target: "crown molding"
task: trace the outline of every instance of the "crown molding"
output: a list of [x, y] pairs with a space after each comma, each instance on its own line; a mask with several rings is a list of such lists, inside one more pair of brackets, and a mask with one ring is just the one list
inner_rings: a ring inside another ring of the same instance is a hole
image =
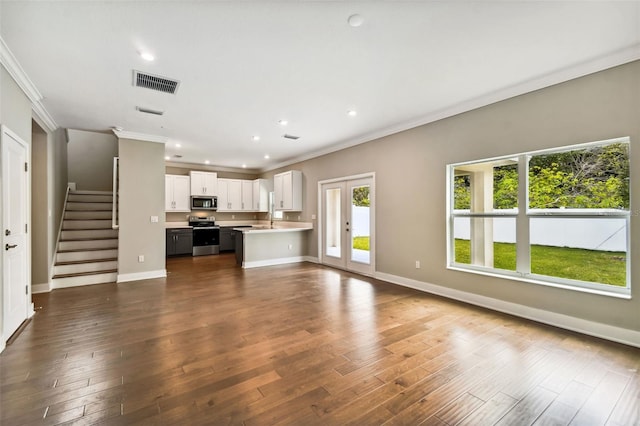
[[636, 44], [607, 55], [599, 57], [522, 82], [449, 107], [415, 119], [359, 136], [355, 138], [343, 141], [329, 147], [308, 153], [277, 164], [266, 167], [260, 172], [266, 172], [325, 155], [351, 147], [424, 125], [476, 109], [511, 98], [575, 79], [638, 60], [640, 60], [640, 44]]
[[120, 139], [129, 139], [150, 142], [160, 143], [165, 144], [169, 142], [169, 138], [164, 136], [154, 135], [135, 132], [120, 130], [112, 129], [113, 133]]
[[35, 85], [28, 76], [15, 57], [4, 40], [0, 36], [0, 62], [20, 88], [30, 100], [32, 104], [32, 109], [39, 119], [41, 123], [45, 125], [48, 131], [52, 131], [57, 130], [58, 126], [53, 118], [48, 112], [42, 103], [43, 97]]

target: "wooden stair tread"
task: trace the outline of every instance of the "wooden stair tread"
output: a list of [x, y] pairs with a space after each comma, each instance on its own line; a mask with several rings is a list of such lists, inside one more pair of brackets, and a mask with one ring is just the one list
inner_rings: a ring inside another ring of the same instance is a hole
[[97, 271], [85, 272], [78, 273], [62, 274], [55, 275], [51, 278], [55, 279], [77, 277], [89, 275], [107, 274], [110, 273], [117, 273], [117, 269], [112, 269], [110, 270]]
[[58, 262], [53, 266], [64, 266], [68, 265], [85, 264], [89, 263], [110, 262], [119, 260], [116, 258], [102, 258], [100, 259], [92, 259], [73, 261]]
[[111, 250], [117, 250], [117, 246], [112, 248], [86, 248], [67, 250], [59, 250], [58, 249], [57, 254], [66, 253], [85, 252], [90, 251]]
[[62, 231], [89, 231], [108, 230], [113, 230], [113, 228], [62, 228]]
[[67, 208], [66, 211], [67, 212], [72, 212], [70, 211], [77, 212], [112, 212], [112, 209], [105, 210], [91, 209], [71, 209]]
[[68, 242], [81, 241], [106, 240], [118, 240], [118, 237], [94, 237], [90, 238], [85, 238], [65, 239], [60, 239], [60, 242]]

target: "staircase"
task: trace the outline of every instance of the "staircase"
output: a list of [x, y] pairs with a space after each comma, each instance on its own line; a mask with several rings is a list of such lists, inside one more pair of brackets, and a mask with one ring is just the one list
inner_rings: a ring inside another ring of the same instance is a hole
[[55, 260], [52, 283], [52, 289], [102, 283], [117, 282], [118, 230], [112, 229], [112, 207], [113, 197], [111, 192], [91, 191], [70, 191], [68, 195], [58, 247]]

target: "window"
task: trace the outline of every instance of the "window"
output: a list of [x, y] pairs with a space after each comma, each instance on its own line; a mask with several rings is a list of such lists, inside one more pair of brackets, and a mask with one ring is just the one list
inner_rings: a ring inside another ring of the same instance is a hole
[[629, 189], [629, 138], [612, 140], [479, 161], [449, 165], [448, 250], [449, 267], [482, 273], [498, 274], [540, 283], [580, 288], [610, 294], [630, 294], [629, 263], [629, 232], [630, 212]]

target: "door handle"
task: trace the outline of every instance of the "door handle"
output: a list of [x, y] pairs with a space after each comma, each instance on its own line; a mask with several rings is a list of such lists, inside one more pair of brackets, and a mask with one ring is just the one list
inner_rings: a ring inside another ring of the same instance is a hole
[[8, 229], [6, 229], [5, 232], [5, 236], [7, 236], [11, 235], [11, 231]]
[[8, 251], [9, 249], [16, 248], [17, 246], [17, 244], [12, 245], [8, 244], [5, 245], [5, 250]]

